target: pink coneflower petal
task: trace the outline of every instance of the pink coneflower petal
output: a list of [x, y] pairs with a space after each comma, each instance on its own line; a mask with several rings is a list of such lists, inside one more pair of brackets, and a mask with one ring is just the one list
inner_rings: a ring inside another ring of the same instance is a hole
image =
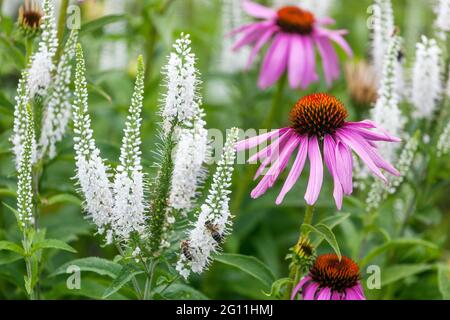
[[285, 196], [292, 188], [298, 179], [302, 172], [305, 164], [308, 152], [308, 137], [301, 137], [300, 144], [297, 156], [294, 162], [290, 172], [287, 178], [279, 195], [276, 200], [277, 205], [281, 204]]
[[330, 300], [341, 300], [341, 294], [339, 292], [335, 291], [334, 290], [331, 296]]
[[291, 296], [291, 300], [294, 300], [295, 298], [295, 297], [305, 284], [309, 281], [311, 281], [311, 278], [309, 276], [305, 276], [295, 287], [292, 292]]
[[308, 205], [313, 205], [317, 200], [320, 193], [321, 188], [323, 180], [323, 166], [321, 153], [319, 147], [318, 140], [316, 136], [310, 137], [308, 148], [308, 154], [310, 165], [310, 174], [307, 189], [304, 197]]
[[272, 143], [268, 145], [264, 148], [263, 149], [256, 153], [248, 159], [248, 163], [252, 163], [264, 158], [268, 157], [270, 155], [276, 156], [279, 154], [280, 144], [284, 141], [289, 138], [293, 131], [289, 130], [285, 130], [281, 131], [281, 130], [278, 132], [280, 136], [273, 136], [269, 138], [272, 140]]
[[341, 129], [336, 132], [336, 136], [356, 152], [358, 155], [374, 174], [385, 182], [387, 182], [386, 177], [382, 173], [369, 154], [369, 150], [353, 139], [352, 135], [342, 129]]
[[271, 19], [276, 17], [276, 12], [273, 10], [269, 8], [259, 4], [249, 1], [244, 1], [242, 5], [243, 10], [248, 14], [256, 18], [267, 19]]
[[265, 142], [269, 139], [277, 135], [278, 134], [280, 134], [286, 130], [285, 128], [281, 128], [281, 129], [274, 130], [270, 132], [241, 141], [237, 143], [235, 147], [237, 152], [242, 151], [247, 149], [251, 149]]
[[342, 35], [347, 33], [348, 32], [344, 30], [338, 31], [340, 30], [329, 30], [321, 28], [318, 32], [321, 35], [325, 36], [335, 42], [340, 48], [344, 50], [348, 57], [352, 57], [353, 55], [353, 51], [349, 45], [342, 36]]
[[271, 187], [278, 176], [284, 169], [286, 166], [292, 153], [298, 145], [299, 141], [298, 137], [294, 136], [291, 136], [285, 147], [282, 149], [280, 154], [269, 170], [256, 187], [252, 190], [251, 195], [252, 198], [257, 198], [266, 192], [269, 187]]
[[237, 50], [238, 50], [244, 46], [255, 42], [259, 40], [262, 35], [271, 27], [273, 26], [273, 24], [269, 22], [264, 22], [260, 23], [256, 23], [245, 31], [243, 32], [243, 36], [233, 45], [232, 50], [236, 51]]
[[337, 172], [339, 171], [336, 161], [335, 153], [336, 147], [336, 143], [330, 135], [326, 135], [324, 138], [324, 147], [323, 145], [324, 153], [324, 157], [326, 165], [332, 177], [333, 177], [334, 185], [333, 195], [335, 200], [336, 206], [339, 210], [342, 208], [343, 194], [342, 186]]
[[279, 29], [279, 27], [274, 25], [266, 29], [266, 30], [261, 36], [255, 44], [255, 45], [252, 49], [251, 53], [250, 53], [248, 62], [246, 68], [249, 69], [254, 60], [261, 49], [271, 38], [274, 33]]
[[331, 290], [328, 288], [327, 287], [320, 289], [320, 290], [317, 295], [317, 300], [330, 300], [331, 298]]
[[335, 153], [336, 161], [339, 165], [339, 170], [336, 170], [343, 189], [343, 191], [346, 195], [350, 195], [353, 190], [352, 174], [353, 162], [353, 158], [350, 149], [344, 144], [338, 141], [336, 145]]
[[315, 52], [312, 40], [308, 37], [304, 37], [303, 40], [305, 51], [305, 57], [306, 61], [305, 64], [306, 66], [305, 75], [302, 81], [302, 87], [304, 88], [308, 87], [310, 83], [317, 81], [318, 81], [319, 78], [316, 71], [316, 63]]
[[316, 24], [321, 25], [328, 25], [335, 24], [336, 22], [333, 18], [327, 17], [323, 17], [321, 18], [316, 18]]
[[303, 291], [302, 296], [303, 296], [303, 300], [315, 300], [316, 292], [319, 287], [319, 284], [314, 282], [310, 282], [312, 283], [307, 284], [303, 287]]
[[315, 37], [315, 41], [317, 45], [321, 56], [324, 69], [325, 78], [328, 86], [331, 86], [332, 82], [339, 77], [339, 70], [338, 61], [336, 53], [334, 49], [327, 38], [321, 37]]
[[305, 51], [303, 43], [303, 36], [293, 34], [291, 37], [291, 42], [289, 56], [289, 61], [288, 72], [289, 82], [291, 87], [296, 88], [300, 87], [301, 81], [304, 76], [305, 70]]
[[264, 89], [270, 86], [276, 82], [281, 76], [286, 69], [288, 52], [290, 43], [289, 36], [282, 33], [279, 33], [275, 38], [272, 45], [269, 50], [265, 57], [262, 65], [260, 77], [258, 83], [260, 88]]

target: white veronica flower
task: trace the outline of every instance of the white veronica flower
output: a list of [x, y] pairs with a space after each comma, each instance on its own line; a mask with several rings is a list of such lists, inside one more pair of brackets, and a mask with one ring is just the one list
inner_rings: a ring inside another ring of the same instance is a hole
[[23, 118], [21, 119], [24, 131], [23, 136], [22, 148], [20, 160], [18, 166], [18, 177], [17, 200], [17, 217], [19, 228], [22, 231], [34, 224], [33, 210], [32, 169], [32, 160], [35, 138], [33, 117], [31, 109], [27, 108], [24, 114], [22, 114]]
[[198, 79], [198, 72], [195, 66], [195, 56], [191, 51], [189, 35], [182, 34], [173, 46], [175, 51], [170, 54], [168, 63], [165, 68], [167, 92], [164, 98], [164, 105], [162, 110], [163, 124], [163, 130], [166, 135], [172, 129], [175, 121], [177, 126], [186, 127], [192, 127], [194, 122], [201, 114], [200, 106], [201, 102], [197, 92], [197, 87], [200, 82]]
[[440, 134], [437, 146], [437, 152], [438, 156], [442, 156], [448, 154], [450, 150], [450, 122], [448, 122], [441, 134]]
[[439, 0], [439, 4], [436, 8], [437, 18], [435, 23], [437, 28], [442, 31], [446, 32], [450, 32], [450, 0]]
[[[396, 67], [398, 61], [397, 60], [401, 45], [401, 38], [395, 35], [390, 39], [388, 49], [386, 53], [383, 65], [383, 75], [378, 95], [379, 97], [373, 109], [371, 110], [372, 118], [380, 127], [389, 128], [389, 132], [394, 136], [403, 136], [403, 129], [405, 120], [398, 106], [399, 101], [399, 97], [397, 89], [398, 80], [397, 77], [398, 75]], [[383, 157], [392, 163], [396, 161], [396, 151], [399, 145], [395, 144], [384, 144], [379, 146], [379, 149]]]
[[442, 76], [442, 69], [441, 64], [442, 52], [436, 41], [422, 36], [421, 42], [417, 43], [416, 48], [416, 59], [413, 69], [412, 84], [411, 101], [415, 108], [412, 116], [419, 118], [431, 118], [438, 105], [442, 95], [442, 89], [443, 85]]
[[383, 76], [382, 72], [383, 68], [383, 64], [390, 40], [394, 32], [394, 18], [391, 0], [375, 0], [373, 5], [371, 6], [372, 14], [371, 20], [372, 42], [372, 57], [374, 68], [380, 80]]
[[76, 177], [78, 181], [85, 199], [85, 209], [97, 227], [100, 235], [107, 231], [107, 243], [111, 243], [113, 239], [110, 227], [112, 211], [114, 204], [113, 194], [107, 172], [107, 168], [100, 156], [100, 150], [96, 147], [91, 126], [91, 121], [88, 112], [87, 98], [88, 98], [86, 78], [85, 77], [85, 64], [81, 46], [79, 45], [77, 49], [76, 58], [77, 62], [75, 76], [75, 100], [73, 106], [74, 136], [74, 147], [76, 154], [75, 158], [77, 168]]
[[[15, 106], [14, 115], [13, 134], [11, 138], [11, 141], [13, 145], [13, 151], [15, 158], [15, 162], [17, 170], [21, 162], [22, 158], [26, 135], [27, 127], [28, 126], [27, 119], [28, 109], [30, 108], [29, 93], [29, 89], [27, 85], [28, 77], [27, 71], [23, 71], [18, 86], [17, 90], [17, 94], [15, 98], [16, 102]], [[34, 163], [36, 158], [36, 145], [33, 137], [31, 152], [31, 162]]]
[[143, 101], [144, 85], [144, 67], [141, 55], [138, 61], [138, 68], [133, 96], [127, 119], [122, 142], [120, 157], [120, 163], [116, 170], [113, 190], [114, 192], [115, 203], [112, 213], [112, 225], [114, 232], [120, 240], [128, 240], [132, 232], [136, 232], [141, 238], [144, 237], [145, 225], [145, 217], [144, 213], [145, 209], [144, 194], [143, 177], [141, 161], [141, 142], [140, 131], [142, 119], [141, 114]]
[[38, 50], [31, 58], [29, 70], [28, 83], [30, 97], [33, 97], [37, 94], [44, 95], [52, 80], [52, 73], [55, 67], [52, 60], [56, 53], [58, 45], [55, 16], [55, 6], [53, 0], [43, 0], [42, 6], [44, 14], [42, 26], [42, 34]]
[[42, 122], [41, 135], [39, 141], [38, 158], [43, 158], [47, 151], [50, 158], [56, 157], [56, 143], [61, 141], [66, 131], [71, 112], [71, 104], [70, 100], [72, 96], [70, 86], [72, 78], [72, 68], [71, 61], [75, 55], [75, 51], [78, 33], [75, 29], [70, 35], [65, 47], [56, 71], [55, 77], [53, 81], [53, 90], [46, 108]]
[[236, 37], [229, 34], [232, 33], [231, 32], [241, 26], [245, 23], [245, 19], [241, 4], [241, 0], [223, 0], [222, 3], [221, 17], [222, 21], [222, 33], [221, 38], [222, 40], [220, 54], [220, 59], [218, 64], [220, 72], [231, 73], [243, 70], [247, 64], [250, 52], [249, 48], [242, 48], [242, 50], [233, 51], [233, 46], [236, 41]]
[[224, 147], [221, 159], [213, 176], [212, 184], [205, 202], [198, 213], [197, 220], [188, 234], [188, 240], [182, 242], [180, 258], [177, 264], [176, 269], [184, 279], [188, 277], [191, 271], [195, 273], [201, 273], [208, 265], [211, 255], [218, 251], [223, 238], [228, 232], [231, 215], [229, 208], [229, 199], [232, 175], [234, 169], [235, 151], [235, 146], [238, 136], [238, 128], [233, 128], [227, 136], [227, 140]]
[[209, 153], [208, 144], [208, 133], [204, 126], [204, 120], [199, 120], [194, 123], [194, 128], [186, 128], [180, 129], [178, 141], [175, 151], [175, 155], [173, 160], [174, 164], [170, 194], [169, 199], [169, 205], [175, 209], [185, 211], [192, 209], [193, 201], [197, 195], [197, 187], [203, 182], [205, 175], [205, 170], [203, 166], [206, 161]]

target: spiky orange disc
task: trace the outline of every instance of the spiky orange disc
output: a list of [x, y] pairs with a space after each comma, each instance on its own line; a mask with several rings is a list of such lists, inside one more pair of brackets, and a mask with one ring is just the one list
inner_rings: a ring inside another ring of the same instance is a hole
[[360, 277], [359, 269], [357, 264], [349, 258], [342, 255], [341, 261], [336, 254], [325, 254], [318, 257], [310, 271], [310, 275], [315, 282], [319, 283], [321, 287], [327, 287], [337, 291], [342, 291], [348, 288], [350, 288], [356, 285]]
[[343, 125], [348, 114], [348, 113], [344, 105], [335, 97], [331, 95], [323, 93], [315, 93], [301, 98], [294, 106], [290, 112], [290, 119], [291, 125], [299, 134], [307, 134], [310, 136], [315, 135], [322, 138], [325, 134], [332, 134]]
[[315, 20], [315, 16], [310, 12], [306, 10], [303, 10], [296, 6], [285, 6], [278, 10], [277, 15], [277, 23], [283, 31], [291, 33], [308, 34], [312, 32]]

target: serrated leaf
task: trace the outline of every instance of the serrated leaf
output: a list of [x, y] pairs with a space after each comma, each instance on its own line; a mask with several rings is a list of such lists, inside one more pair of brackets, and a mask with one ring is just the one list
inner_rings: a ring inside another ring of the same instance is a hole
[[450, 267], [443, 264], [438, 264], [438, 282], [439, 290], [444, 300], [450, 300]]
[[145, 272], [132, 265], [124, 265], [117, 276], [113, 281], [111, 284], [105, 291], [102, 298], [105, 299], [107, 298], [118, 291], [131, 280], [134, 276], [144, 273]]
[[429, 270], [433, 268], [433, 266], [428, 264], [402, 264], [400, 265], [394, 265], [383, 269], [381, 275], [381, 285], [384, 286], [395, 282]]
[[80, 271], [94, 272], [100, 275], [104, 275], [108, 276], [112, 278], [116, 278], [119, 273], [121, 269], [120, 265], [109, 260], [97, 257], [89, 257], [85, 258], [73, 260], [61, 266], [50, 275], [53, 276], [59, 275], [67, 273], [67, 268], [74, 265], [81, 269]]
[[385, 243], [382, 245], [375, 248], [366, 255], [360, 262], [360, 266], [363, 267], [369, 262], [373, 259], [379, 255], [392, 248], [403, 246], [423, 246], [434, 250], [438, 249], [436, 245], [430, 242], [424, 240], [412, 238], [401, 238], [399, 239], [394, 239]]
[[43, 249], [58, 249], [74, 253], [78, 252], [75, 249], [63, 241], [56, 239], [45, 239], [37, 242], [33, 245], [31, 253], [33, 253], [38, 250]]
[[0, 241], [0, 250], [12, 251], [22, 256], [25, 256], [25, 253], [22, 247], [14, 243], [9, 241], [3, 240], [4, 241]]
[[[342, 255], [341, 254], [340, 249], [335, 236], [332, 230], [327, 226], [323, 224], [319, 224], [315, 226], [314, 226], [307, 224], [303, 224], [301, 229], [305, 229], [308, 231], [317, 233], [321, 237], [328, 242], [328, 244], [332, 247], [339, 259], [341, 259]], [[318, 241], [315, 242], [320, 244], [321, 241], [317, 240]]]
[[254, 278], [258, 280], [267, 287], [267, 290], [270, 290], [272, 284], [275, 280], [275, 276], [273, 275], [271, 271], [265, 264], [255, 257], [237, 254], [223, 254], [214, 257], [214, 260], [235, 267], [248, 274]]

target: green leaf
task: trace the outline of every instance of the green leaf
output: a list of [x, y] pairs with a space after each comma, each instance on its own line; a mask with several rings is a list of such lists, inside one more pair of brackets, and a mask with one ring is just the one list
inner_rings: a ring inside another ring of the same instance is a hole
[[154, 291], [153, 296], [156, 299], [165, 299], [186, 300], [209, 300], [209, 298], [199, 291], [192, 287], [185, 284], [178, 283], [174, 283], [168, 287], [165, 285], [158, 286]]
[[80, 36], [85, 34], [89, 34], [99, 29], [100, 29], [109, 24], [124, 20], [128, 17], [127, 16], [122, 14], [123, 15], [107, 15], [95, 20], [91, 21], [88, 22], [82, 25], [80, 32]]
[[61, 275], [67, 273], [67, 268], [74, 265], [80, 268], [80, 271], [87, 271], [96, 273], [100, 275], [104, 275], [108, 276], [112, 278], [116, 278], [119, 273], [121, 269], [120, 265], [109, 260], [97, 257], [89, 257], [87, 258], [77, 259], [66, 263], [53, 272], [51, 276]]
[[281, 298], [281, 290], [282, 290], [284, 286], [288, 285], [288, 284], [293, 282], [292, 279], [288, 278], [282, 278], [277, 280], [272, 284], [272, 285], [270, 293], [266, 293], [264, 292], [265, 295], [269, 297]]
[[[337, 213], [330, 217], [328, 217], [322, 220], [317, 224], [319, 225], [323, 225], [327, 227], [331, 230], [332, 230], [346, 220], [351, 215], [348, 213]], [[313, 242], [314, 247], [318, 247], [322, 242], [325, 238], [324, 237], [320, 237], [320, 238]]]
[[450, 300], [450, 267], [447, 266], [443, 264], [438, 264], [438, 284], [440, 293], [441, 293], [444, 300]]
[[403, 264], [399, 265], [394, 265], [383, 269], [381, 276], [381, 282], [382, 286], [384, 286], [409, 277], [429, 270], [433, 268], [433, 266], [428, 264]]
[[73, 204], [79, 206], [81, 206], [82, 201], [77, 197], [75, 195], [69, 194], [59, 194], [54, 196], [53, 196], [46, 199], [46, 203], [47, 205], [64, 204], [68, 203], [69, 204]]
[[109, 297], [118, 291], [132, 279], [136, 275], [144, 273], [145, 272], [141, 270], [136, 267], [136, 266], [130, 264], [128, 265], [124, 265], [117, 276], [113, 281], [111, 284], [105, 291], [102, 298], [105, 299]]
[[218, 261], [225, 264], [235, 267], [248, 274], [258, 280], [267, 287], [267, 290], [270, 290], [272, 284], [275, 280], [275, 278], [271, 271], [266, 265], [256, 258], [251, 256], [247, 256], [238, 254], [223, 254], [214, 257], [214, 260]]
[[78, 252], [75, 249], [63, 241], [56, 239], [46, 239], [37, 242], [33, 245], [31, 253], [33, 253], [38, 250], [43, 249], [58, 249], [74, 253]]
[[360, 265], [362, 268], [366, 265], [372, 260], [379, 255], [390, 249], [403, 246], [421, 246], [429, 248], [433, 250], [437, 250], [438, 249], [436, 245], [430, 242], [424, 240], [412, 238], [401, 238], [399, 239], [394, 239], [385, 243], [382, 245], [375, 248], [371, 251], [361, 260]]
[[25, 253], [22, 247], [12, 242], [3, 240], [5, 241], [0, 241], [0, 251], [2, 250], [11, 251], [17, 253], [22, 256], [25, 256]]
[[[337, 256], [341, 259], [341, 253], [335, 236], [332, 230], [327, 226], [323, 224], [319, 224], [315, 226], [314, 226], [307, 224], [303, 224], [301, 229], [306, 229], [307, 231], [314, 232], [321, 236], [324, 240], [326, 240], [335, 252]], [[321, 244], [319, 239], [312, 245], [317, 246], [317, 243]]]
[[8, 55], [12, 62], [14, 62], [17, 68], [22, 70], [25, 66], [25, 57], [23, 53], [16, 47], [15, 46], [13, 42], [8, 39], [4, 36], [0, 36], [0, 43], [2, 48], [6, 50], [3, 51]]
[[0, 188], [0, 196], [6, 196], [13, 197], [17, 197], [17, 194], [15, 190], [8, 189], [2, 188]]

